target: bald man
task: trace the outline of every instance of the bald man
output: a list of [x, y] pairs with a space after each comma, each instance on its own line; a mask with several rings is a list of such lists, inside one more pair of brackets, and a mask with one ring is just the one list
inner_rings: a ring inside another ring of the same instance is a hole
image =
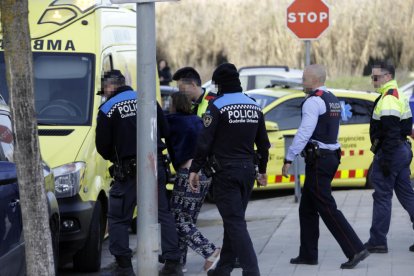
[[341, 154], [340, 145], [337, 140], [341, 115], [341, 106], [335, 95], [328, 91], [324, 84], [326, 79], [326, 69], [321, 65], [314, 64], [306, 67], [303, 74], [303, 85], [306, 97], [302, 107], [302, 120], [299, 128], [284, 160], [284, 164], [282, 168], [282, 174], [287, 177], [289, 167], [297, 155], [301, 153], [305, 156], [306, 167], [305, 172], [306, 176], [299, 208], [300, 226], [300, 247], [299, 256], [290, 260], [290, 263], [295, 264], [318, 265], [319, 215], [342, 249], [348, 260], [339, 267], [343, 269], [352, 269], [361, 261], [366, 258], [369, 254], [355, 232], [342, 213], [337, 208], [336, 202], [331, 193], [331, 183], [340, 163]]

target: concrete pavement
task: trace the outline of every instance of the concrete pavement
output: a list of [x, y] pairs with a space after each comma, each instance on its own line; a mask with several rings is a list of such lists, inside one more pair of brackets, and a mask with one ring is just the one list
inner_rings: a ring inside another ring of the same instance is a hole
[[[313, 275], [324, 276], [344, 275], [395, 276], [406, 276], [414, 274], [414, 253], [408, 251], [408, 247], [414, 242], [414, 232], [408, 215], [394, 195], [392, 219], [388, 240], [389, 254], [372, 254], [355, 268], [351, 270], [343, 270], [339, 268], [340, 264], [347, 261], [339, 246], [322, 221], [320, 219], [319, 266], [293, 265], [289, 263], [290, 258], [298, 256], [299, 246], [299, 227], [298, 204], [294, 203], [293, 195], [281, 198], [274, 198], [262, 200], [257, 200], [250, 202], [247, 211], [248, 226], [257, 254], [262, 275], [305, 276]], [[372, 190], [346, 190], [333, 192], [338, 207], [349, 221], [363, 242], [367, 241], [371, 224], [372, 212]], [[192, 252], [189, 253], [187, 266], [188, 270], [186, 276], [205, 275], [201, 268], [204, 260]], [[216, 225], [202, 228], [207, 237], [211, 237], [216, 244], [221, 244], [222, 225]], [[200, 214], [200, 222], [204, 225], [220, 216], [215, 208]], [[236, 269], [231, 275], [242, 275], [241, 269]]]
[[[388, 240], [389, 254], [372, 254], [355, 268], [351, 270], [343, 270], [338, 267], [347, 260], [339, 246], [322, 221], [320, 219], [319, 262], [318, 266], [293, 265], [289, 263], [290, 258], [298, 256], [299, 246], [299, 227], [298, 206], [293, 195], [275, 198], [255, 199], [249, 203], [246, 216], [249, 231], [257, 254], [262, 275], [304, 276], [315, 275], [321, 276], [352, 275], [386, 276], [390, 275], [397, 276], [408, 276], [414, 274], [414, 253], [408, 251], [408, 247], [414, 242], [414, 232], [408, 215], [394, 195], [392, 219]], [[367, 242], [372, 215], [372, 190], [343, 190], [333, 192], [338, 207], [349, 221], [363, 242]], [[200, 214], [198, 224], [203, 234], [218, 246], [222, 244], [222, 235], [223, 229], [220, 215], [214, 205], [206, 203]], [[184, 275], [189, 276], [207, 275], [202, 268], [205, 260], [189, 249], [186, 267], [189, 271]], [[105, 275], [113, 269], [113, 259], [107, 250], [107, 240], [104, 245], [101, 274], [84, 274], [87, 275]], [[130, 246], [136, 244], [136, 235], [130, 235]], [[241, 269], [235, 269], [231, 275], [242, 275]], [[64, 275], [75, 275], [67, 271]], [[133, 262], [137, 264], [134, 257]]]

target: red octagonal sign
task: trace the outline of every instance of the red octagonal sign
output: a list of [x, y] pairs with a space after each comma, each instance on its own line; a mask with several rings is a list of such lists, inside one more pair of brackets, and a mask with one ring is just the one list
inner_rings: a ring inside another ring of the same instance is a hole
[[299, 39], [308, 40], [318, 39], [323, 32], [329, 27], [329, 8], [327, 4], [322, 0], [295, 0], [287, 9], [287, 26]]

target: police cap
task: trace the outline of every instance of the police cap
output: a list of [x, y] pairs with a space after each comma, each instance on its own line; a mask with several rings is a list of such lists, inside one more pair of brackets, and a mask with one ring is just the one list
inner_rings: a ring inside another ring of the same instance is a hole
[[241, 92], [242, 90], [241, 83], [239, 78], [239, 74], [234, 64], [228, 63], [223, 63], [217, 67], [213, 73], [212, 78], [212, 82], [217, 86], [219, 94], [229, 92], [229, 93], [234, 92]]

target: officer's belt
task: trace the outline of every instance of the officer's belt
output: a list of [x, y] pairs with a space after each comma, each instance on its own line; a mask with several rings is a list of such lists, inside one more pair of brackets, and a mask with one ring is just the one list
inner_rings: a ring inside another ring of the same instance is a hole
[[252, 157], [250, 158], [217, 158], [218, 161], [222, 163], [241, 162], [253, 162], [254, 160], [254, 158]]
[[336, 153], [338, 149], [334, 150], [324, 149], [319, 148], [320, 153], [323, 155], [336, 154]]

